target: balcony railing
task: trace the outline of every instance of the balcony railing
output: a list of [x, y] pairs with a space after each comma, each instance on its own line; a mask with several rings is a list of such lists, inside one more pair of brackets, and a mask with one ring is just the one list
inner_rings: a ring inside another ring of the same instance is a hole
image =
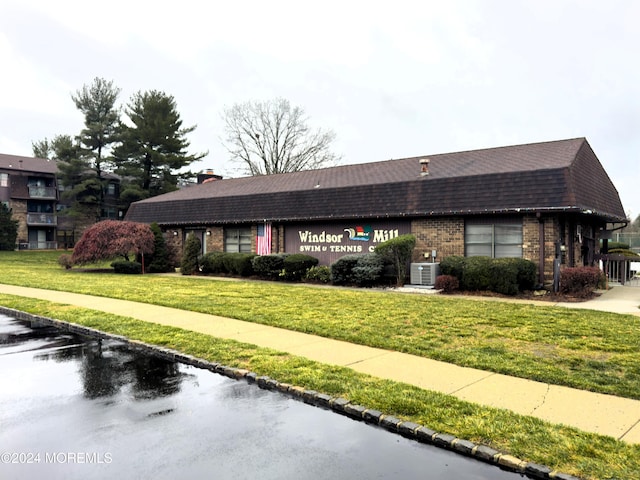
[[57, 226], [57, 217], [55, 214], [37, 213], [27, 213], [27, 225], [33, 226], [38, 225], [42, 225]]
[[29, 186], [28, 189], [30, 198], [49, 198], [56, 199], [56, 187], [33, 186]]
[[53, 241], [32, 241], [28, 242], [18, 242], [18, 250], [24, 250], [49, 249], [53, 250], [57, 249], [57, 242]]

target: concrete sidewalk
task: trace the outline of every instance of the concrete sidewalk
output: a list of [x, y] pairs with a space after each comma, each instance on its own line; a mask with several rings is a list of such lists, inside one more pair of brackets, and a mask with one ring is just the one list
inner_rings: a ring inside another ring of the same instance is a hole
[[[406, 354], [352, 344], [345, 342], [232, 319], [146, 304], [107, 298], [0, 284], [0, 293], [9, 294], [69, 304], [208, 334], [216, 337], [236, 340], [291, 353], [324, 363], [348, 367], [356, 371], [379, 377], [407, 383], [426, 389], [449, 394], [461, 399], [488, 406], [507, 409], [520, 414], [532, 416], [551, 422], [573, 426], [582, 430], [611, 436], [629, 443], [640, 444], [640, 401], [557, 386], [454, 365]], [[579, 304], [561, 304], [570, 307], [639, 314], [640, 288], [628, 287], [616, 287], [592, 301]]]

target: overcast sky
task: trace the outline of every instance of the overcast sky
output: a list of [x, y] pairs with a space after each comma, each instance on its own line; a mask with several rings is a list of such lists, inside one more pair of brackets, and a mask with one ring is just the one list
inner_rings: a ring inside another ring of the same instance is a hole
[[586, 137], [620, 193], [625, 211], [635, 218], [640, 212], [640, 2], [634, 0], [558, 0], [324, 1], [137, 1], [3, 0], [0, 6], [0, 153], [31, 156], [31, 142], [60, 134], [77, 135], [84, 119], [71, 100], [71, 94], [98, 76], [112, 81], [122, 89], [118, 103], [125, 104], [136, 91], [159, 90], [174, 97], [185, 126], [198, 125], [190, 136], [191, 153], [210, 152], [204, 160], [192, 166], [194, 171], [209, 168], [226, 177], [239, 175], [222, 144], [222, 110], [238, 102], [283, 97], [306, 110], [311, 126], [331, 129], [338, 135], [333, 149], [348, 164], [534, 142]]

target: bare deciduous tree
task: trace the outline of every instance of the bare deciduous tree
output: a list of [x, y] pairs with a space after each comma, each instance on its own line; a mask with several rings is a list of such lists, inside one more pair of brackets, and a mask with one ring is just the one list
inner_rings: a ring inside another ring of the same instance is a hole
[[307, 118], [302, 107], [291, 107], [288, 100], [279, 98], [274, 100], [262, 102], [248, 102], [234, 105], [224, 111], [226, 139], [225, 146], [231, 154], [234, 161], [243, 164], [244, 170], [251, 175], [260, 175], [282, 173], [314, 169], [330, 165], [340, 159], [330, 151], [330, 145], [335, 138], [335, 133], [330, 130], [312, 130], [307, 124]]

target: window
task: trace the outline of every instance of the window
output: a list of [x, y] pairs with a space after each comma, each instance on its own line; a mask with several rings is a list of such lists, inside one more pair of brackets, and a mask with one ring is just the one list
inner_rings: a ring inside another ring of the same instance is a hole
[[116, 184], [114, 183], [108, 183], [106, 190], [106, 194], [109, 195], [116, 195]]
[[0, 173], [0, 187], [8, 187], [8, 174], [6, 173]]
[[247, 227], [245, 228], [225, 228], [225, 252], [232, 253], [251, 253], [252, 243], [251, 227]]
[[522, 223], [521, 219], [516, 219], [488, 218], [490, 219], [470, 220], [465, 221], [465, 256], [486, 256], [495, 258], [522, 257]]

